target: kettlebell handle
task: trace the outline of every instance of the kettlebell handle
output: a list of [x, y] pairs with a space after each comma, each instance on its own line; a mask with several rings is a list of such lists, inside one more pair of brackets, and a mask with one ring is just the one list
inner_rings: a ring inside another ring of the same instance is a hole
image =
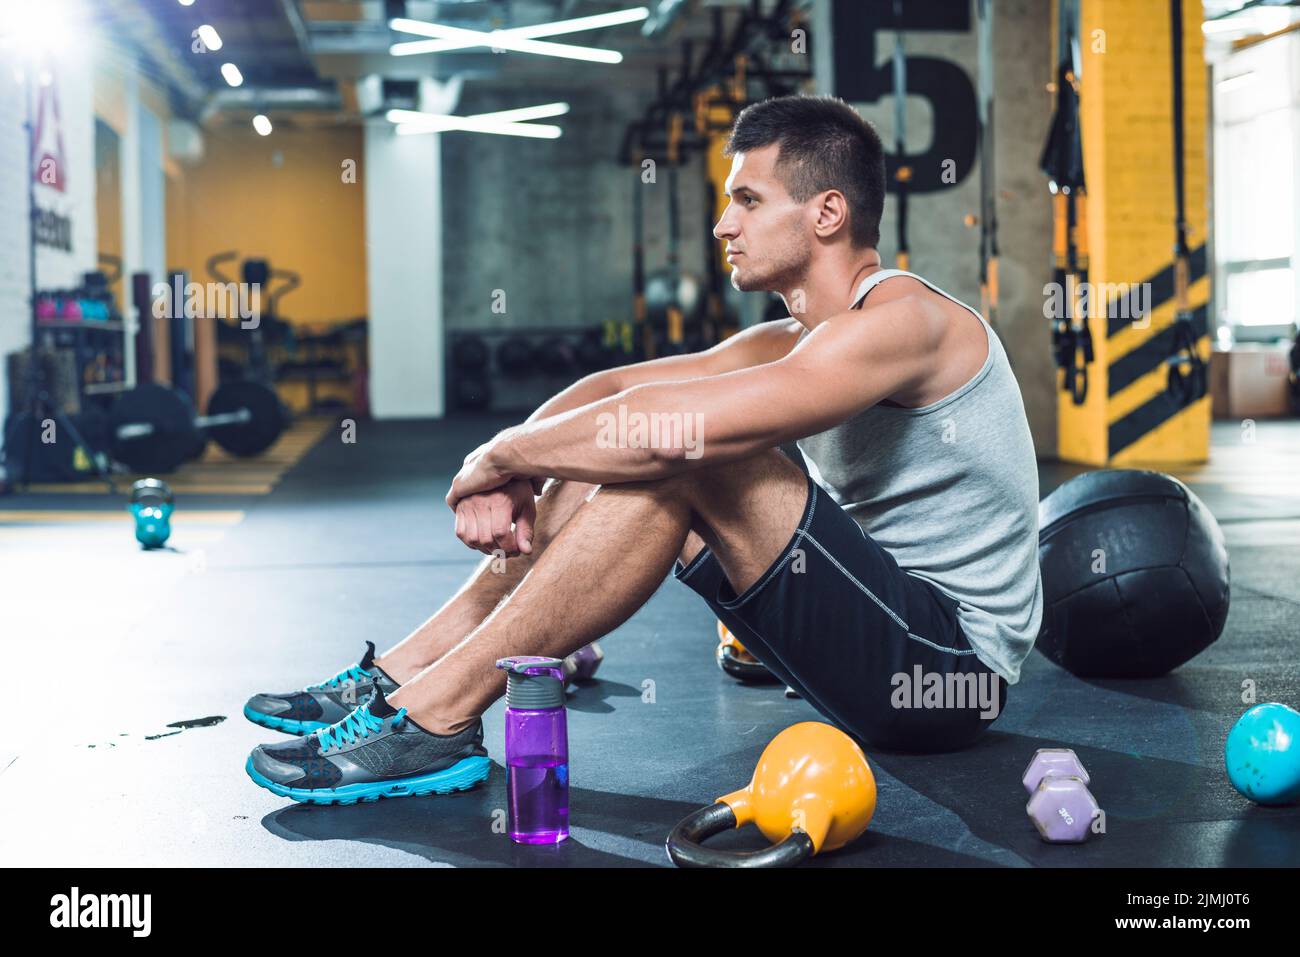
[[814, 855], [815, 848], [811, 837], [803, 831], [795, 830], [779, 842], [763, 850], [750, 852], [726, 851], [705, 848], [702, 842], [724, 831], [737, 827], [737, 818], [732, 808], [727, 803], [719, 802], [712, 805], [703, 807], [684, 818], [671, 832], [666, 842], [666, 850], [673, 863], [682, 867], [738, 868], [762, 868], [795, 866]]

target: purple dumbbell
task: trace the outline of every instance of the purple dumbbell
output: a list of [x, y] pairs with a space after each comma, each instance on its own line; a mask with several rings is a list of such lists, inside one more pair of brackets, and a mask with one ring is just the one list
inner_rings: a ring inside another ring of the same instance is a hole
[[603, 660], [603, 651], [595, 641], [563, 659], [562, 670], [566, 683], [584, 682], [592, 679]]
[[1021, 780], [1031, 796], [1025, 810], [1044, 841], [1056, 843], [1081, 843], [1089, 838], [1093, 821], [1100, 812], [1100, 808], [1088, 789], [1090, 777], [1071, 749], [1040, 749], [1035, 754]]

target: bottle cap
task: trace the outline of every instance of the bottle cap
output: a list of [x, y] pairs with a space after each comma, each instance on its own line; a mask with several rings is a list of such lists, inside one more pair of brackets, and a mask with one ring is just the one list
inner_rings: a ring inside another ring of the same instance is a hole
[[563, 707], [565, 699], [561, 659], [533, 656], [517, 656], [498, 660], [495, 667], [507, 671], [507, 683], [506, 698], [507, 707], [524, 710], [539, 710]]

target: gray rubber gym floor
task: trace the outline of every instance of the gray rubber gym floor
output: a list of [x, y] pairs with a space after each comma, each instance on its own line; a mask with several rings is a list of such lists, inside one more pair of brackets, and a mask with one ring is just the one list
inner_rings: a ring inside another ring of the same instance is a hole
[[[355, 446], [325, 438], [269, 497], [180, 500], [174, 551], [142, 553], [123, 524], [44, 526], [3, 538], [3, 617], [10, 721], [0, 747], [0, 859], [8, 865], [667, 866], [663, 839], [681, 816], [746, 782], [764, 745], [786, 725], [819, 717], [804, 701], [785, 699], [780, 688], [740, 686], [716, 669], [714, 619], [694, 595], [671, 579], [631, 621], [602, 641], [607, 656], [598, 678], [570, 699], [572, 839], [556, 848], [519, 848], [495, 828], [505, 808], [501, 702], [486, 717], [486, 743], [497, 765], [485, 787], [463, 794], [333, 808], [299, 807], [252, 785], [242, 769], [250, 747], [276, 736], [241, 717], [242, 703], [252, 691], [298, 688], [358, 659], [367, 638], [384, 648], [426, 617], [474, 565], [473, 555], [455, 540], [442, 498], [459, 459], [499, 424], [486, 418], [441, 422], [361, 425]], [[868, 753], [880, 788], [876, 816], [863, 839], [811, 866], [1130, 866], [1294, 865], [1300, 862], [1300, 808], [1258, 809], [1235, 793], [1223, 774], [1222, 745], [1230, 724], [1243, 709], [1242, 682], [1254, 682], [1259, 700], [1300, 701], [1300, 424], [1262, 424], [1250, 444], [1232, 423], [1216, 426], [1214, 460], [1191, 483], [1223, 523], [1232, 558], [1232, 603], [1225, 633], [1214, 646], [1166, 679], [1133, 683], [1083, 682], [1033, 654], [994, 729], [971, 751], [927, 758]], [[1074, 747], [1089, 770], [1109, 833], [1082, 846], [1044, 846], [1025, 817], [1020, 775], [1033, 750], [1046, 746]], [[244, 520], [219, 530], [183, 522], [187, 509], [244, 509]], [[10, 496], [2, 508], [69, 508], [68, 499]], [[753, 829], [720, 837], [710, 846], [755, 847], [762, 842]], [[1043, 467], [1042, 494], [1079, 469]]]

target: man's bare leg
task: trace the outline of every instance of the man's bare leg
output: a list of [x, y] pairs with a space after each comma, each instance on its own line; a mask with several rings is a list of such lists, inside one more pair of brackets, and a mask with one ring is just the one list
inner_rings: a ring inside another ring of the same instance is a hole
[[375, 659], [375, 663], [399, 684], [404, 684], [426, 667], [446, 654], [485, 619], [500, 602], [516, 588], [538, 558], [578, 508], [591, 494], [595, 487], [589, 484], [552, 481], [538, 500], [532, 553], [505, 559], [487, 557], [471, 575], [461, 589], [424, 623], [394, 647]]
[[498, 658], [527, 654], [561, 658], [611, 631], [629, 618], [656, 590], [679, 555], [688, 559], [704, 542], [714, 551], [738, 594], [759, 578], [788, 544], [804, 511], [808, 484], [803, 472], [776, 450], [738, 462], [704, 468], [658, 481], [604, 487], [572, 516], [515, 590], [478, 626], [444, 656], [418, 674], [389, 698], [394, 707], [405, 707], [418, 725], [436, 734], [449, 734], [463, 729], [504, 693], [505, 676], [493, 666]]

